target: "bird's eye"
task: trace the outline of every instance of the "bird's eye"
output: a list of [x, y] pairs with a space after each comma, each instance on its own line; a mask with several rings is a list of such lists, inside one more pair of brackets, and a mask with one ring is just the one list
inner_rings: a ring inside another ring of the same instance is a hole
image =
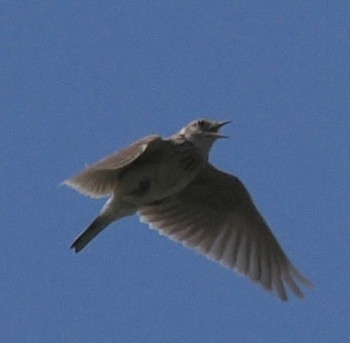
[[205, 123], [205, 121], [203, 120], [199, 120], [198, 123], [199, 126], [203, 127]]

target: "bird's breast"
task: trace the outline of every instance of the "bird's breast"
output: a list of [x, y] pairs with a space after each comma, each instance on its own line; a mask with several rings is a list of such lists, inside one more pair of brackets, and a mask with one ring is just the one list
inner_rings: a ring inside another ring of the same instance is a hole
[[204, 165], [204, 161], [198, 156], [194, 154], [177, 154], [153, 163], [146, 163], [137, 164], [128, 170], [123, 176], [116, 191], [116, 196], [122, 197], [138, 205], [144, 205], [173, 195], [184, 189], [197, 175], [199, 171]]

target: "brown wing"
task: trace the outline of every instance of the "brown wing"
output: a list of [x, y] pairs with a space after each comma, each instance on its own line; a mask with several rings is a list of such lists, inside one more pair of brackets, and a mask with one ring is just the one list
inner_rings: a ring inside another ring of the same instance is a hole
[[65, 181], [63, 183], [82, 193], [96, 198], [103, 197], [110, 195], [115, 187], [119, 176], [122, 170], [138, 159], [142, 156], [155, 149], [161, 144], [162, 140], [158, 135], [150, 135], [109, 156], [94, 164], [87, 167], [84, 171], [73, 177]]
[[266, 290], [275, 290], [282, 300], [287, 300], [286, 284], [298, 296], [302, 298], [303, 294], [297, 283], [297, 280], [308, 286], [313, 286], [290, 262], [264, 220], [255, 207], [245, 187], [236, 177], [222, 172], [209, 165], [186, 189], [177, 195], [157, 204], [141, 208], [139, 212], [142, 221], [146, 222], [161, 233], [194, 249], [230, 268], [234, 268], [240, 272], [248, 276], [255, 282], [260, 283]]

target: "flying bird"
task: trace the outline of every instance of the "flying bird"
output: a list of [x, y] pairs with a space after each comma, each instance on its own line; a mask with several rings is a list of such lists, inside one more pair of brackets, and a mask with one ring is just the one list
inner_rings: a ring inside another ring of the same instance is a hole
[[299, 298], [305, 297], [299, 284], [312, 288], [312, 283], [297, 270], [286, 255], [266, 222], [255, 206], [250, 195], [244, 185], [237, 177], [219, 170], [209, 163], [208, 159], [211, 148], [218, 139], [227, 137], [220, 133], [220, 129], [230, 122], [199, 119], [188, 124], [177, 133], [166, 138], [156, 135], [150, 135], [91, 165], [77, 175], [63, 182], [86, 196], [96, 198], [109, 197], [99, 214], [85, 231], [72, 243], [71, 248], [79, 252], [104, 229], [113, 222], [130, 215], [138, 214], [142, 222], [147, 223], [161, 234], [192, 248], [227, 267], [235, 270], [249, 277], [252, 281], [260, 284], [264, 289], [276, 292], [280, 299], [284, 301], [288, 299], [287, 287]]

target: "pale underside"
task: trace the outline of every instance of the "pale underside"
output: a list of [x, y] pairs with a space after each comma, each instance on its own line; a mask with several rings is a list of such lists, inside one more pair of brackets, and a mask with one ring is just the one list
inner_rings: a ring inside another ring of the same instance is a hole
[[[281, 300], [288, 300], [287, 287], [300, 298], [304, 296], [298, 283], [311, 287], [312, 285], [290, 262], [264, 220], [255, 207], [244, 185], [234, 176], [221, 172], [208, 163], [192, 182], [184, 189], [176, 194], [139, 208], [138, 213], [142, 221], [146, 222], [153, 228], [172, 239], [192, 248], [227, 267], [234, 269], [247, 276], [253, 281], [262, 285], [265, 289], [276, 291]], [[123, 174], [138, 163], [151, 162], [163, 158], [164, 145], [170, 142], [153, 135], [143, 139], [91, 166], [81, 173], [64, 182], [82, 193], [97, 198], [112, 195]]]

